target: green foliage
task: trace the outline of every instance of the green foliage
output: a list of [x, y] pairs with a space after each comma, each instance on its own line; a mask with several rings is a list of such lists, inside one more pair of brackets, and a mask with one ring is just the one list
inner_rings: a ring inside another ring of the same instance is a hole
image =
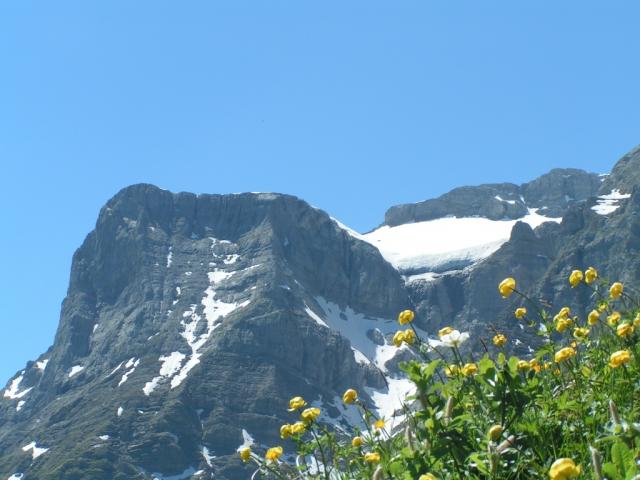
[[[391, 431], [373, 426], [377, 419], [362, 401], [355, 401], [363, 417], [364, 432], [332, 431], [315, 421], [307, 422], [305, 431], [291, 437], [296, 442], [299, 465], [294, 468], [278, 461], [266, 462], [256, 455], [252, 457], [263, 476], [276, 478], [371, 479], [483, 479], [507, 480], [539, 478], [562, 480], [578, 477], [615, 480], [632, 479], [640, 474], [640, 358], [640, 303], [617, 284], [609, 293], [607, 281], [596, 281], [597, 273], [593, 269], [587, 276], [588, 283], [581, 283], [582, 276], [572, 272], [572, 287], [590, 290], [596, 314], [582, 320], [564, 308], [556, 314], [542, 308], [515, 289], [515, 282], [500, 285], [503, 296], [518, 294], [523, 304], [537, 312], [536, 317], [513, 318], [527, 328], [532, 328], [540, 335], [542, 346], [527, 359], [508, 356], [500, 340], [494, 337], [495, 345], [480, 357], [463, 358], [458, 343], [447, 342], [447, 331], [441, 331], [443, 344], [432, 349], [419, 337], [401, 336], [416, 354], [416, 358], [400, 366], [415, 385], [415, 393], [405, 401], [403, 425]], [[352, 446], [352, 437], [363, 438], [363, 445]], [[324, 469], [311, 468], [319, 463]]]

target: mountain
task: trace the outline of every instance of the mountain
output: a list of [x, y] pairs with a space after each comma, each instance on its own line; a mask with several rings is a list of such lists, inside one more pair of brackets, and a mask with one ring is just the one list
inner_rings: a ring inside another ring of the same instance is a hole
[[568, 270], [593, 266], [624, 281], [638, 281], [640, 237], [640, 149], [622, 158], [607, 177], [572, 169], [556, 169], [525, 185], [497, 184], [458, 188], [437, 199], [390, 208], [381, 227], [362, 236], [296, 197], [278, 194], [201, 195], [169, 192], [144, 183], [122, 189], [101, 210], [95, 227], [74, 255], [68, 292], [62, 306], [59, 326], [52, 347], [9, 380], [0, 399], [0, 479], [44, 480], [63, 479], [247, 479], [250, 473], [237, 457], [236, 448], [253, 442], [257, 449], [283, 443], [278, 436], [279, 425], [291, 420], [286, 411], [287, 400], [297, 394], [323, 409], [323, 420], [338, 428], [360, 422], [351, 407], [343, 406], [339, 397], [346, 388], [355, 387], [378, 413], [390, 419], [411, 384], [398, 375], [396, 366], [409, 352], [391, 346], [397, 312], [409, 307], [417, 310], [416, 323], [421, 335], [433, 337], [438, 328], [448, 324], [473, 333], [472, 349], [496, 327], [515, 341], [515, 352], [524, 355], [535, 338], [520, 330], [512, 318], [515, 300], [503, 301], [496, 292], [497, 282], [511, 274], [531, 296], [558, 304], [569, 301], [576, 312], [584, 310], [588, 299], [566, 295]]

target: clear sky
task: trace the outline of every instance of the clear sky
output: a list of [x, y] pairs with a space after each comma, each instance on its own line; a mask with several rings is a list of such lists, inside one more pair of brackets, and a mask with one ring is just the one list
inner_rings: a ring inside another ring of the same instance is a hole
[[52, 343], [68, 281], [71, 255], [94, 225], [100, 206], [123, 186], [146, 181], [171, 190], [216, 193], [275, 191], [298, 195], [361, 232], [378, 225], [389, 206], [433, 197], [459, 185], [505, 181], [524, 182], [554, 167], [578, 167], [597, 172], [608, 172], [615, 160], [640, 142], [640, 37], [637, 32], [640, 3], [633, 1], [375, 1], [215, 1], [113, 0], [108, 2], [19, 0], [0, 2], [0, 175], [1, 235], [0, 384]]

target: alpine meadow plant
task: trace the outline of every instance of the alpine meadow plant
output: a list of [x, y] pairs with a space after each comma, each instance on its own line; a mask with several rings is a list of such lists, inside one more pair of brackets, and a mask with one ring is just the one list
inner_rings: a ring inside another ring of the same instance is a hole
[[359, 409], [363, 424], [348, 431], [322, 424], [321, 411], [298, 396], [291, 399], [288, 411], [297, 418], [280, 428], [281, 438], [293, 441], [295, 462], [283, 462], [283, 448], [275, 445], [261, 454], [245, 447], [238, 452], [243, 462], [255, 462], [254, 478], [349, 480], [360, 479], [442, 480], [447, 479], [536, 479], [567, 480], [575, 478], [605, 480], [640, 479], [640, 302], [621, 282], [608, 283], [592, 266], [585, 271], [573, 270], [568, 278], [572, 291], [588, 290], [594, 306], [584, 319], [572, 314], [569, 305], [554, 311], [533, 301], [518, 289], [516, 279], [508, 278], [499, 284], [498, 293], [504, 298], [517, 298], [521, 304], [514, 312], [514, 320], [541, 337], [540, 347], [526, 359], [508, 355], [510, 339], [496, 330], [483, 355], [464, 353], [459, 348], [470, 336], [449, 326], [438, 331], [438, 342], [420, 338], [413, 326], [414, 312], [405, 309], [397, 319], [402, 328], [392, 337], [395, 347], [406, 345], [416, 355], [400, 366], [415, 386], [415, 393], [404, 400], [399, 423], [377, 417], [353, 388], [344, 392], [342, 401]]

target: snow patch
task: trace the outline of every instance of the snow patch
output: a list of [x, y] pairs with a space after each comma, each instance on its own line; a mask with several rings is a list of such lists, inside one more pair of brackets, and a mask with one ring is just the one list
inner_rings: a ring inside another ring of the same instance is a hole
[[22, 480], [24, 476], [24, 474], [22, 473], [15, 473], [9, 477], [8, 478], [7, 480]]
[[152, 393], [164, 378], [170, 378], [177, 373], [180, 369], [182, 362], [186, 356], [186, 355], [180, 352], [173, 352], [167, 356], [160, 356], [158, 361], [163, 362], [159, 372], [159, 376], [155, 377], [149, 382], [147, 382], [143, 388], [143, 392], [148, 396]]
[[82, 371], [85, 367], [78, 365], [76, 365], [72, 367], [68, 375], [69, 378], [71, 378]]
[[122, 376], [120, 382], [118, 383], [118, 387], [125, 383], [128, 379], [129, 376], [133, 373], [140, 362], [140, 359], [135, 359], [137, 358], [133, 357], [125, 364], [125, 368], [128, 369]]
[[124, 410], [123, 407], [119, 406], [116, 413], [119, 418], [122, 414]]
[[34, 441], [22, 447], [23, 452], [28, 452], [31, 450], [32, 453], [32, 457], [34, 460], [45, 453], [50, 449], [48, 448], [38, 447], [36, 442]]
[[44, 371], [46, 368], [47, 364], [48, 364], [50, 359], [44, 359], [44, 360], [36, 362], [36, 368], [37, 368], [42, 371]]
[[499, 201], [502, 202], [509, 203], [507, 204], [515, 205], [516, 203], [516, 201], [514, 200], [506, 200], [502, 198], [498, 195], [497, 194], [494, 198]]
[[26, 395], [32, 388], [28, 388], [20, 392], [19, 390], [20, 384], [24, 377], [24, 371], [22, 371], [19, 377], [15, 378], [10, 384], [9, 388], [5, 389], [4, 396], [5, 397], [13, 400], [20, 399]]
[[239, 447], [238, 445], [237, 451], [240, 451], [241, 449], [251, 447], [255, 442], [253, 437], [244, 429], [242, 429], [242, 432], [243, 442]]
[[18, 412], [19, 412], [25, 404], [27, 402], [23, 400], [21, 400], [17, 403], [16, 410]]
[[193, 467], [189, 467], [181, 473], [176, 475], [166, 476], [160, 473], [155, 472], [153, 474], [152, 472], [153, 480], [185, 480], [192, 476], [196, 473], [196, 469]]
[[597, 196], [596, 204], [590, 208], [596, 213], [600, 215], [608, 215], [612, 213], [617, 210], [620, 206], [619, 201], [630, 198], [631, 194], [622, 194], [619, 189], [613, 189], [609, 194], [605, 195]]
[[215, 456], [211, 455], [209, 450], [206, 446], [202, 446], [202, 455], [205, 461], [209, 467], [213, 467], [212, 460], [216, 458]]

